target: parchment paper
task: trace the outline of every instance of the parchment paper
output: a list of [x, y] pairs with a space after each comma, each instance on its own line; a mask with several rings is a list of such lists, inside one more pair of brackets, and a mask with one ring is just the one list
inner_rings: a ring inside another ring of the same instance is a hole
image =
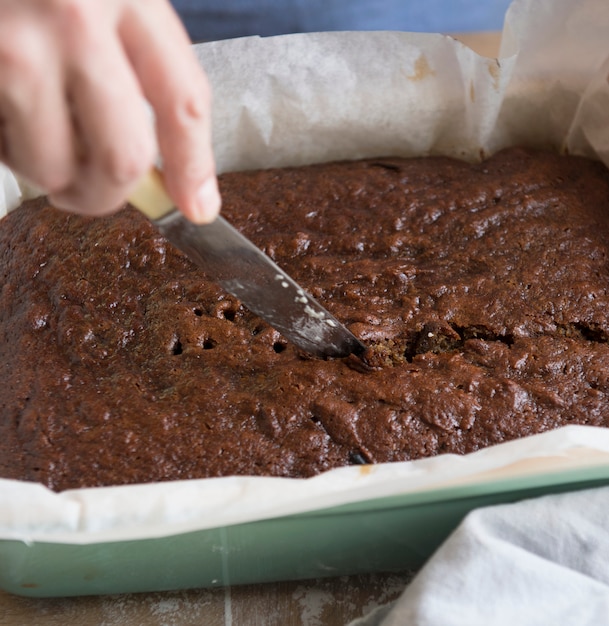
[[[604, 0], [517, 0], [508, 11], [499, 60], [483, 58], [447, 36], [402, 33], [318, 33], [261, 39], [256, 37], [198, 45], [195, 49], [211, 80], [214, 93], [214, 144], [219, 171], [224, 171], [372, 156], [446, 154], [474, 161], [512, 144], [554, 148], [601, 159], [609, 166], [609, 8]], [[568, 427], [495, 447], [462, 457], [447, 455], [419, 461], [368, 467], [347, 467], [305, 480], [235, 477], [120, 487], [78, 490], [55, 494], [40, 485], [0, 479], [0, 538], [33, 541], [80, 543], [154, 537], [307, 511], [350, 502], [453, 485], [588, 465], [609, 464], [609, 429]], [[19, 201], [14, 177], [2, 169], [0, 179], [5, 196], [0, 205], [12, 209]]]

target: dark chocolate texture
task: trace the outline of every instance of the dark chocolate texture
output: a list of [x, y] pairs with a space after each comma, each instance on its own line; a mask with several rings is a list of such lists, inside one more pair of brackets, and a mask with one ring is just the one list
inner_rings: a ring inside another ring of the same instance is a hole
[[28, 202], [0, 222], [0, 266], [2, 274], [0, 381], [0, 476], [41, 482], [54, 490], [236, 474], [305, 477], [342, 465], [406, 460], [444, 453], [466, 453], [490, 445], [569, 424], [609, 425], [609, 171], [591, 160], [511, 148], [478, 165], [442, 158], [401, 159], [391, 158], [223, 175], [224, 215], [258, 245], [369, 346], [364, 359], [322, 360], [307, 357], [210, 281], [135, 211], [129, 208], [110, 218], [88, 219], [51, 209], [44, 199]]

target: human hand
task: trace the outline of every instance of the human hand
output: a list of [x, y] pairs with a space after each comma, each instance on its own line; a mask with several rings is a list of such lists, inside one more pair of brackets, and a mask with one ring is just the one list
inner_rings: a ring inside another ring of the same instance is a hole
[[[0, 0], [0, 160], [29, 182], [46, 191], [54, 205], [75, 212], [101, 216], [118, 208], [160, 152], [167, 191], [178, 207], [194, 222], [212, 221], [221, 206], [211, 146], [210, 108], [211, 98], [208, 82], [192, 51], [186, 32], [167, 0]], [[156, 131], [144, 100], [148, 100], [154, 111]]]

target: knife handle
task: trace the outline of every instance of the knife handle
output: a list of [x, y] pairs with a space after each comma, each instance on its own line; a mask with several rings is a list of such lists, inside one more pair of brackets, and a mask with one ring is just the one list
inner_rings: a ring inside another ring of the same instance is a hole
[[154, 221], [159, 219], [174, 209], [175, 205], [166, 192], [162, 174], [158, 169], [153, 168], [141, 178], [136, 187], [128, 197], [128, 201], [136, 208], [151, 220]]

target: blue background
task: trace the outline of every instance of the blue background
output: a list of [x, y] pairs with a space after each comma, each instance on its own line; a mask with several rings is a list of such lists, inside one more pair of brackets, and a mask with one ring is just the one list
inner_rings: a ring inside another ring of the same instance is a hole
[[193, 42], [253, 35], [263, 36], [299, 32], [338, 30], [391, 30], [429, 32], [466, 32], [480, 30], [501, 30], [506, 9], [511, 0], [237, 0], [173, 0], [173, 4], [184, 22]]

